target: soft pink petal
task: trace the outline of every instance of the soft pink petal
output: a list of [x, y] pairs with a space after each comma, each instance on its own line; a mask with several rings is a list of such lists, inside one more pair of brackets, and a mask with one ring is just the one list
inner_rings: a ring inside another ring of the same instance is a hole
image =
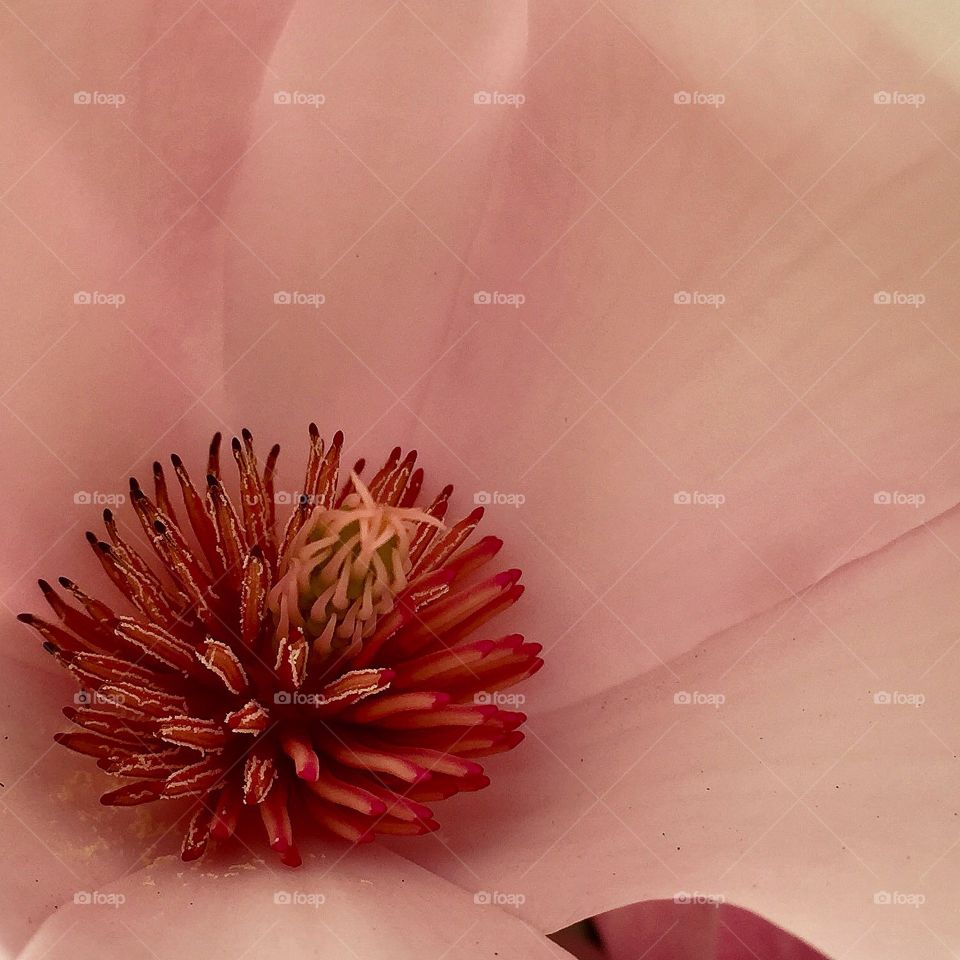
[[2, 785], [0, 864], [4, 902], [9, 905], [0, 924], [0, 956], [14, 955], [42, 922], [70, 900], [76, 890], [98, 888], [139, 869], [158, 855], [178, 852], [180, 833], [175, 825], [182, 807], [109, 810], [99, 805], [98, 796], [116, 782], [97, 769], [93, 760], [67, 751], [53, 742], [53, 733], [70, 728], [60, 711], [63, 704], [71, 704], [77, 686], [60, 671], [55, 674], [8, 659], [4, 665], [3, 692], [3, 736], [0, 740], [0, 765]]
[[[806, 593], [706, 643], [667, 667], [580, 703], [530, 719], [526, 747], [500, 762], [492, 788], [456, 803], [463, 818], [450, 819], [437, 839], [402, 851], [459, 882], [524, 892], [529, 920], [546, 930], [640, 899], [670, 899], [682, 892], [718, 897], [756, 912], [831, 956], [879, 960], [920, 954], [941, 960], [960, 945], [954, 890], [960, 868], [956, 715], [960, 609], [960, 508], [863, 561], [856, 561]], [[711, 705], [693, 694], [724, 696], [722, 706]], [[692, 703], [674, 702], [677, 694], [691, 694]]]
[[[0, 494], [8, 509], [0, 586], [7, 605], [22, 604], [32, 568], [77, 562], [84, 529], [99, 511], [73, 503], [76, 493], [125, 494], [129, 471], [189, 438], [194, 443], [224, 422], [209, 407], [221, 393], [227, 313], [222, 267], [230, 245], [243, 252], [243, 240], [224, 224], [220, 203], [208, 190], [230, 184], [235, 165], [251, 145], [249, 108], [261, 85], [263, 66], [284, 23], [289, 3], [271, 4], [269, 13], [248, 13], [231, 27], [222, 21], [212, 5], [178, 2], [164, 5], [91, 3], [63, 7], [37, 3], [0, 6], [0, 104], [8, 134], [0, 148], [0, 300], [5, 318], [0, 371], [0, 432], [5, 464]], [[74, 103], [76, 94], [124, 96], [118, 106]], [[104, 303], [74, 303], [82, 294], [113, 298]]]
[[[247, 416], [262, 433], [298, 431], [306, 409], [347, 430], [356, 455], [405, 439], [426, 452], [430, 477], [458, 479], [464, 504], [482, 492], [525, 496], [523, 507], [492, 504], [488, 523], [504, 531], [529, 577], [533, 617], [558, 658], [578, 658], [576, 679], [539, 685], [540, 705], [562, 703], [631, 678], [802, 589], [848, 560], [876, 549], [960, 499], [960, 446], [956, 443], [960, 346], [954, 323], [960, 210], [954, 197], [956, 91], [939, 68], [924, 74], [925, 111], [874, 104], [876, 90], [910, 87], [934, 58], [918, 38], [861, 8], [834, 24], [819, 5], [749, 6], [740, 13], [694, 1], [662, 8], [565, 2], [528, 6], [525, 35], [511, 4], [489, 9], [467, 26], [420, 2], [384, 9], [355, 47], [311, 65], [304, 49], [328, 29], [327, 16], [304, 6], [294, 10], [251, 122], [263, 135], [237, 172], [224, 215], [244, 235], [256, 236], [257, 266], [235, 249], [227, 278], [233, 294], [224, 419]], [[278, 84], [327, 96], [322, 108], [276, 106]], [[679, 90], [726, 93], [722, 109], [674, 104]], [[473, 105], [477, 90], [526, 95], [522, 107]], [[323, 306], [273, 305], [276, 290], [324, 294]], [[721, 309], [674, 304], [679, 291], [724, 294]], [[923, 308], [873, 303], [883, 290], [924, 293]], [[523, 294], [521, 307], [474, 304], [480, 291]], [[681, 492], [723, 495], [720, 508], [674, 503]], [[883, 491], [920, 495], [919, 505], [874, 503]], [[953, 15], [932, 5], [926, 17], [949, 27]]]
[[188, 867], [176, 860], [166, 859], [99, 890], [78, 890], [82, 901], [88, 893], [91, 903], [68, 903], [46, 922], [21, 955], [21, 960], [68, 957], [72, 960], [94, 960], [105, 955], [167, 960], [196, 955], [222, 960], [248, 955], [269, 958], [316, 956], [331, 960], [382, 957], [415, 960], [445, 956], [537, 960], [570, 956], [518, 917], [515, 909], [494, 906], [382, 849], [353, 851], [320, 848], [307, 858], [308, 869], [296, 873], [249, 862], [246, 858]]

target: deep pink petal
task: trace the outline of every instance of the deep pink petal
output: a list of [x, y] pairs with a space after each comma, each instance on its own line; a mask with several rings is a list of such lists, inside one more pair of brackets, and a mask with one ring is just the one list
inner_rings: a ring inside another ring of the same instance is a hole
[[637, 956], [649, 960], [740, 960], [753, 956], [769, 960], [824, 960], [822, 954], [760, 917], [741, 908], [717, 902], [698, 902], [697, 893], [682, 892], [671, 901], [648, 901], [621, 908], [594, 918], [604, 948], [610, 960], [636, 960]]

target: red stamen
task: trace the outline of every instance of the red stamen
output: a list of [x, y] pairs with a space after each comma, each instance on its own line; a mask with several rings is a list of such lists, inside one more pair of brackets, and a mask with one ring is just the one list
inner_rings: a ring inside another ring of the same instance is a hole
[[54, 736], [62, 746], [94, 759], [103, 772], [129, 781], [100, 797], [105, 806], [131, 806], [167, 798], [196, 798], [183, 837], [181, 857], [192, 861], [235, 834], [242, 819], [256, 806], [270, 845], [286, 866], [300, 865], [292, 820], [305, 814], [325, 833], [359, 844], [380, 836], [421, 836], [440, 827], [426, 802], [481, 789], [490, 782], [477, 759], [512, 749], [522, 740], [523, 713], [503, 709], [489, 695], [533, 675], [542, 665], [541, 648], [517, 635], [467, 641], [463, 639], [516, 600], [523, 591], [516, 569], [476, 579], [504, 545], [492, 535], [468, 545], [483, 509], [443, 527], [453, 488], [447, 485], [426, 508], [417, 507], [424, 476], [415, 452], [396, 448], [368, 483], [362, 482], [363, 459], [344, 485], [339, 480], [344, 438], [339, 431], [327, 447], [312, 424], [302, 498], [277, 525], [275, 484], [279, 446], [272, 447], [261, 470], [249, 429], [230, 443], [241, 492], [236, 508], [221, 474], [219, 433], [212, 440], [199, 492], [179, 457], [171, 457], [182, 504], [174, 505], [163, 467], [153, 463], [153, 500], [131, 479], [131, 503], [155, 555], [142, 555], [123, 536], [113, 511], [104, 511], [106, 541], [89, 532], [87, 539], [105, 573], [136, 613], [124, 617], [61, 577], [67, 599], [42, 579], [39, 584], [55, 622], [24, 614], [19, 618], [41, 635], [44, 649], [76, 677], [81, 691], [63, 715], [79, 729]]

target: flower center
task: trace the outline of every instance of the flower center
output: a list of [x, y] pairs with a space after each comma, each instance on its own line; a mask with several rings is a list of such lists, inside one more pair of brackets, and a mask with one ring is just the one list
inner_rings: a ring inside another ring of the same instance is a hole
[[342, 433], [325, 449], [313, 424], [302, 499], [279, 538], [275, 513], [276, 444], [260, 472], [249, 430], [232, 442], [243, 497], [238, 511], [221, 481], [219, 433], [210, 445], [204, 498], [178, 456], [173, 459], [189, 529], [177, 520], [161, 465], [154, 463], [155, 501], [131, 479], [131, 502], [160, 565], [159, 570], [122, 538], [111, 509], [103, 513], [109, 542], [86, 535], [98, 560], [135, 613], [119, 614], [63, 577], [59, 582], [77, 603], [71, 604], [42, 579], [39, 584], [59, 623], [22, 613], [19, 618], [42, 634], [45, 649], [77, 678], [83, 697], [63, 712], [78, 729], [56, 735], [57, 743], [96, 759], [101, 769], [128, 782], [100, 797], [106, 806], [131, 806], [169, 798], [197, 798], [180, 854], [186, 862], [202, 856], [210, 841], [232, 837], [246, 809], [257, 810], [272, 848], [288, 866], [300, 865], [291, 814], [307, 815], [326, 833], [358, 844], [382, 836], [419, 836], [439, 829], [426, 802], [484, 788], [490, 782], [479, 759], [512, 750], [522, 741], [523, 712], [501, 709], [500, 693], [538, 672], [541, 647], [518, 634], [473, 640], [469, 637], [523, 594], [518, 568], [477, 579], [474, 575], [498, 554], [503, 541], [493, 536], [465, 546], [484, 513], [481, 506], [448, 527], [442, 524], [453, 488], [446, 485], [424, 511], [414, 509], [424, 475], [397, 447], [367, 488], [355, 475], [338, 495]]
[[442, 527], [442, 523], [422, 510], [378, 503], [355, 473], [351, 473], [353, 490], [336, 509], [316, 508], [291, 542], [281, 562], [279, 579], [269, 594], [268, 603], [274, 616], [278, 636], [286, 635], [289, 626], [300, 627], [312, 644], [314, 655], [359, 650], [363, 640], [374, 632], [379, 617], [393, 609], [396, 596], [406, 588], [411, 567], [411, 544], [419, 523]]

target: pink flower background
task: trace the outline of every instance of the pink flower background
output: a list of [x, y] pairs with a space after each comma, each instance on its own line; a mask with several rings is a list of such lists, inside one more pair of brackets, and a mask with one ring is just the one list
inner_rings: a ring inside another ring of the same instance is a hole
[[[711, 896], [756, 912], [834, 957], [950, 958], [960, 946], [955, 890], [960, 876], [960, 512], [960, 328], [955, 311], [960, 250], [960, 10], [947, 3], [797, 1], [645, 4], [613, 0], [228, 4], [219, 0], [59, 4], [0, 0], [0, 297], [4, 318], [0, 374], [4, 531], [0, 594], [11, 615], [3, 632], [2, 951], [31, 958], [241, 956], [562, 957], [544, 933], [636, 901]], [[527, 595], [502, 624], [544, 644], [547, 667], [523, 689], [530, 721], [523, 747], [490, 763], [491, 788], [445, 803], [439, 835], [355, 851], [316, 839], [295, 874], [236, 847], [189, 867], [177, 860], [173, 811], [104, 811], [98, 774], [51, 742], [73, 690], [11, 614], [37, 607], [35, 577], [66, 574], [94, 593], [104, 584], [82, 541], [103, 500], [173, 450], [196, 470], [212, 432], [250, 427], [261, 446], [281, 442], [281, 486], [296, 491], [310, 421], [347, 432], [347, 457], [382, 458], [395, 442], [420, 449], [431, 488], [453, 480], [460, 507], [490, 495], [483, 532], [504, 536], [508, 561], [524, 568]], [[81, 891], [123, 895], [122, 906], [74, 904]], [[323, 905], [274, 903], [276, 891], [323, 895]]]

